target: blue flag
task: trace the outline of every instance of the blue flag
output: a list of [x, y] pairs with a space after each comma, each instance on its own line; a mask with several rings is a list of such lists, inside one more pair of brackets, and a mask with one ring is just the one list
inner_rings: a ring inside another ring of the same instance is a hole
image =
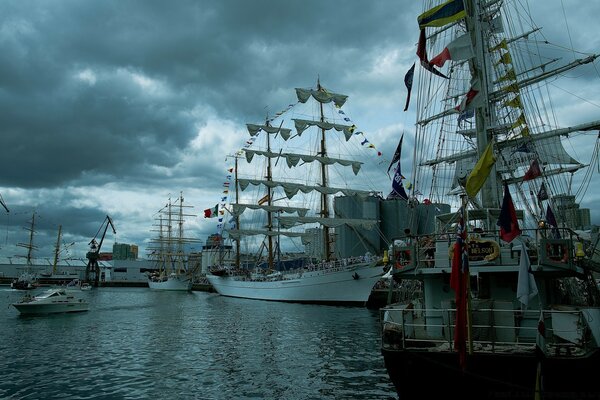
[[400, 160], [401, 156], [402, 146], [404, 134], [402, 134], [401, 138], [391, 163], [388, 169], [388, 173], [393, 164], [397, 161], [398, 162], [395, 174], [392, 183], [392, 192], [388, 195], [387, 199], [394, 198], [401, 198], [408, 201], [408, 196], [403, 186], [402, 181], [404, 177], [401, 172], [401, 164]]
[[398, 162], [400, 160], [402, 145], [403, 141], [404, 133], [403, 133], [400, 140], [396, 150], [393, 156], [387, 171], [389, 177], [389, 172], [394, 163]]
[[404, 111], [408, 111], [407, 110], [409, 106], [414, 74], [415, 64], [414, 62], [412, 66], [405, 75], [404, 82], [408, 92], [405, 106]]

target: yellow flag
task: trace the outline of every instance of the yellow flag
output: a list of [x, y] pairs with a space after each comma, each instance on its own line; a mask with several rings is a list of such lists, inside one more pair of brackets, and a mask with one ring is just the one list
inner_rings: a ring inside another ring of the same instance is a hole
[[491, 48], [490, 47], [490, 51], [496, 51], [500, 49], [508, 50], [507, 42], [506, 39], [503, 39], [499, 44]]
[[490, 142], [484, 152], [467, 178], [465, 188], [469, 197], [475, 197], [487, 179], [496, 160], [493, 151], [493, 142]]

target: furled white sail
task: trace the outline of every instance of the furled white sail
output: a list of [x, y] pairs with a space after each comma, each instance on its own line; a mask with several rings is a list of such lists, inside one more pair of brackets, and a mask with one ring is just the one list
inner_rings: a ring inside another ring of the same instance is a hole
[[300, 119], [294, 119], [295, 127], [299, 136], [309, 127], [312, 126], [316, 126], [322, 129], [327, 130], [334, 129], [344, 133], [347, 142], [354, 134], [355, 126], [349, 125], [332, 123], [320, 121], [316, 121]]
[[270, 134], [274, 134], [279, 133], [284, 140], [288, 140], [291, 135], [291, 129], [277, 127], [265, 125], [246, 124], [250, 135], [255, 137], [261, 130], [266, 132]]
[[312, 191], [316, 191], [322, 194], [327, 194], [332, 195], [337, 193], [341, 193], [347, 196], [353, 196], [355, 195], [363, 197], [369, 196], [373, 192], [369, 191], [359, 190], [345, 188], [341, 188], [317, 186], [306, 185], [293, 183], [275, 181], [251, 179], [237, 179], [242, 192], [250, 185], [256, 186], [260, 185], [264, 185], [270, 188], [281, 187], [283, 188], [286, 195], [289, 199], [293, 198], [300, 190], [303, 193], [309, 193]]
[[253, 161], [254, 155], [259, 155], [270, 158], [284, 158], [289, 168], [297, 166], [301, 159], [304, 163], [316, 161], [326, 165], [339, 164], [343, 166], [351, 166], [355, 175], [357, 175], [361, 168], [362, 162], [329, 157], [315, 156], [302, 154], [264, 151], [258, 150], [246, 149], [245, 151], [246, 159], [249, 163]]
[[347, 225], [355, 227], [359, 227], [368, 229], [372, 229], [378, 222], [378, 220], [357, 219], [343, 218], [332, 218], [310, 217], [279, 217], [280, 226], [286, 228], [290, 228], [299, 224], [316, 223], [332, 228], [338, 227], [343, 225]]
[[327, 91], [309, 89], [295, 88], [298, 100], [302, 103], [304, 103], [312, 96], [313, 98], [321, 103], [329, 103], [333, 101], [336, 107], [342, 107], [346, 101], [348, 96], [346, 95], [338, 94]]
[[260, 209], [270, 212], [281, 212], [293, 214], [294, 213], [298, 213], [299, 216], [305, 216], [309, 209], [305, 208], [296, 207], [269, 205], [247, 204], [238, 203], [234, 203], [232, 206], [232, 212], [234, 216], [238, 216], [242, 214], [245, 210], [247, 208], [255, 210]]

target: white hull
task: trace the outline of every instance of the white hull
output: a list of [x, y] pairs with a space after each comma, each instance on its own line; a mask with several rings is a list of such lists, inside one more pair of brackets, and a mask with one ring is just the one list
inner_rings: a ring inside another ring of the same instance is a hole
[[219, 276], [208, 274], [207, 278], [215, 290], [220, 294], [224, 296], [263, 300], [290, 302], [329, 304], [365, 304], [376, 282], [382, 278], [383, 268], [372, 263], [362, 263], [350, 267], [340, 268], [336, 270], [320, 270], [304, 272], [288, 279], [265, 281], [244, 280], [237, 276]]
[[148, 279], [148, 285], [150, 289], [158, 290], [179, 291], [190, 291], [192, 287], [192, 280], [190, 277], [179, 275], [181, 276], [169, 276], [168, 280], [160, 281]]
[[29, 296], [24, 297], [22, 301], [18, 303], [13, 303], [13, 306], [22, 314], [26, 315], [49, 314], [60, 313], [81, 312], [89, 310], [89, 304], [85, 299], [77, 297], [72, 291], [68, 291], [59, 287], [58, 289], [51, 289], [35, 297]]

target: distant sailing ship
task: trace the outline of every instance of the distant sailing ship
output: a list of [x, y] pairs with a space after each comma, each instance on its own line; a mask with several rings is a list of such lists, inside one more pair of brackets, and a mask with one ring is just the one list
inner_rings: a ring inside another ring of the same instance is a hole
[[[417, 51], [420, 65], [418, 77], [418, 104], [413, 189], [427, 194], [430, 199], [452, 205], [456, 211], [437, 216], [435, 233], [392, 248], [392, 276], [408, 290], [405, 301], [382, 309], [382, 354], [390, 377], [401, 399], [438, 398], [456, 395], [463, 399], [506, 398], [600, 398], [596, 371], [600, 361], [600, 294], [592, 273], [599, 273], [596, 244], [584, 230], [590, 223], [589, 210], [579, 208], [571, 192], [572, 174], [586, 167], [569, 155], [562, 144], [568, 140], [587, 141], [592, 160], [584, 184], [589, 184], [598, 162], [600, 120], [559, 129], [547, 98], [552, 88], [544, 85], [547, 79], [597, 59], [598, 55], [590, 55], [556, 67], [557, 59], [544, 59], [539, 49], [544, 41], [534, 39], [539, 28], [517, 32], [532, 23], [528, 5], [504, 1], [449, 0], [444, 3], [427, 1], [424, 13], [417, 19], [422, 32]], [[439, 54], [429, 61], [427, 54]], [[433, 257], [423, 257], [427, 249]]]
[[[348, 96], [331, 92], [318, 83], [315, 89], [295, 89], [299, 104], [314, 103], [315, 118], [293, 118], [296, 133], [284, 126], [284, 120], [278, 115], [262, 124], [248, 124], [247, 128], [252, 141], [258, 146], [258, 139], [262, 139], [261, 148], [246, 148], [243, 153], [251, 168], [241, 168], [235, 156], [235, 198], [228, 211], [234, 223], [225, 229], [225, 234], [235, 242], [235, 254], [231, 263], [224, 261], [206, 275], [208, 280], [218, 293], [225, 296], [274, 301], [331, 304], [365, 305], [375, 284], [383, 274], [382, 258], [371, 254], [343, 258], [336, 253], [336, 229], [343, 226], [353, 229], [357, 227], [375, 228], [377, 219], [355, 218], [332, 213], [332, 194], [342, 194], [345, 199], [360, 208], [368, 197], [380, 196], [376, 191], [356, 186], [357, 178], [350, 175], [359, 173], [362, 163], [356, 160], [338, 157], [347, 142], [354, 134], [355, 126], [344, 123], [341, 109]], [[247, 255], [249, 249], [255, 249], [258, 256], [252, 261], [242, 259], [242, 248]], [[286, 247], [299, 250], [285, 255]], [[334, 171], [342, 177], [334, 181], [333, 176]], [[335, 151], [329, 147], [332, 143], [336, 144]]]
[[150, 289], [176, 291], [188, 291], [192, 289], [194, 275], [199, 266], [190, 255], [190, 251], [187, 247], [192, 244], [199, 243], [198, 239], [184, 237], [184, 226], [185, 218], [193, 215], [184, 213], [184, 209], [192, 207], [184, 205], [184, 200], [182, 192], [174, 204], [170, 200], [158, 213], [158, 235], [152, 241], [149, 257], [155, 265], [156, 272], [149, 275], [148, 284]]
[[[27, 243], [18, 243], [17, 246], [27, 249], [27, 254], [24, 256], [17, 256], [25, 259], [24, 271], [11, 284], [12, 288], [24, 290], [33, 289], [39, 286], [40, 280], [43, 283], [52, 283], [61, 282], [66, 283], [74, 279], [80, 278], [80, 273], [70, 266], [59, 265], [62, 251], [68, 248], [61, 245], [62, 235], [62, 226], [58, 226], [58, 231], [57, 240], [54, 249], [54, 255], [52, 263], [49, 261], [45, 264], [34, 257], [34, 251], [38, 250], [34, 242], [36, 213], [34, 211], [29, 226], [25, 228], [29, 233], [29, 239]], [[51, 265], [51, 269], [47, 268]]]

